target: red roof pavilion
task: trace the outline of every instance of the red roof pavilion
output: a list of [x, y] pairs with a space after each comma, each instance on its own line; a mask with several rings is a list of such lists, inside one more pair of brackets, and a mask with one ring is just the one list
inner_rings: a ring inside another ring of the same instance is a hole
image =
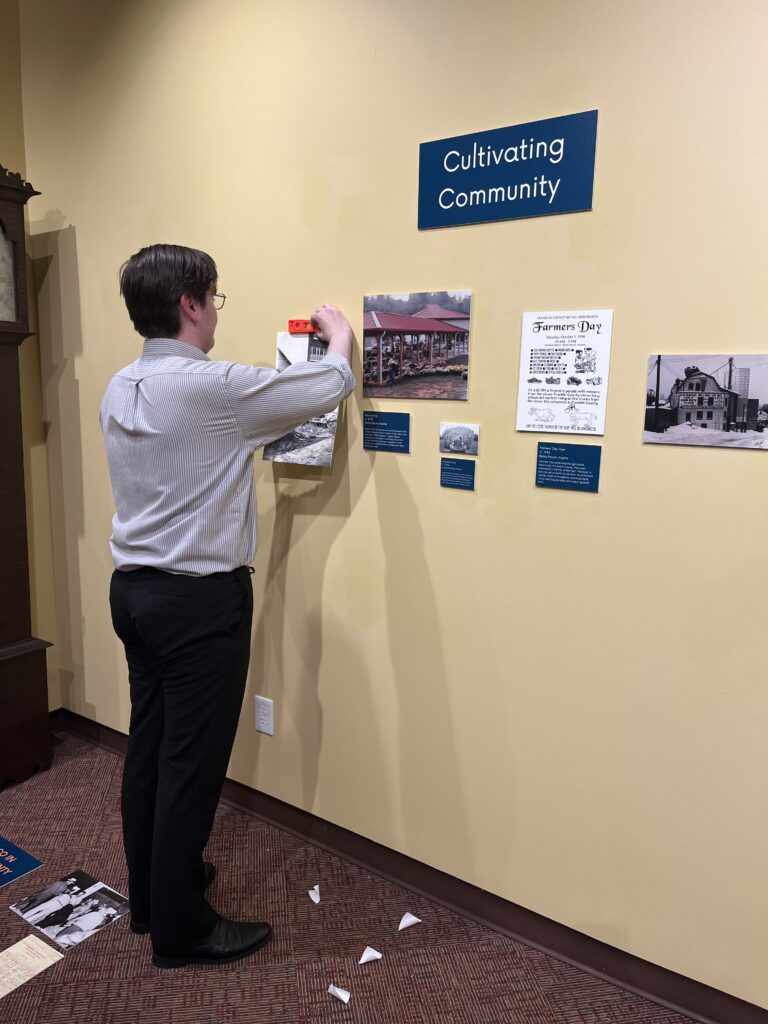
[[470, 320], [470, 314], [457, 310], [450, 310], [435, 304], [429, 304], [422, 310], [413, 315], [417, 318], [427, 318], [439, 320], [450, 319]]
[[465, 332], [466, 328], [457, 326], [421, 316], [410, 316], [377, 311], [364, 312], [363, 331], [385, 330], [403, 333], [428, 333], [435, 332], [452, 333]]

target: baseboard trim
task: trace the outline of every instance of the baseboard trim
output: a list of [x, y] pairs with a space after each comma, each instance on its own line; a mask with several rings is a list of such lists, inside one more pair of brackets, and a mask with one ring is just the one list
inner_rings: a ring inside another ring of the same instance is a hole
[[[768, 1011], [731, 995], [641, 959], [478, 888], [270, 796], [228, 779], [223, 788], [222, 801], [240, 811], [261, 819], [327, 851], [390, 880], [483, 925], [636, 994], [704, 1024], [768, 1024]], [[125, 755], [127, 736], [63, 708], [51, 713], [52, 731], [66, 731], [120, 755]]]

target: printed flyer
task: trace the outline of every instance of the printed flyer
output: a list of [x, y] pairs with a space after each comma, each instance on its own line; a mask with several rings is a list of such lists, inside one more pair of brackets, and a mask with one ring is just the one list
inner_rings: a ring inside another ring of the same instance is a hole
[[50, 947], [35, 936], [31, 935], [4, 950], [0, 954], [0, 999], [48, 967], [62, 959], [63, 955]]
[[604, 434], [613, 311], [608, 310], [523, 313], [520, 374], [516, 429], [522, 431], [552, 432], [576, 434]]

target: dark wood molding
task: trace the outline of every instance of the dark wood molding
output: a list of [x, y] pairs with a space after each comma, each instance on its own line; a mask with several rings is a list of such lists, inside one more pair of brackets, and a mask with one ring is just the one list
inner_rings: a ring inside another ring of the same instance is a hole
[[26, 276], [24, 208], [29, 199], [40, 194], [30, 183], [23, 180], [22, 176], [0, 165], [0, 225], [6, 238], [11, 242], [14, 256], [16, 312], [16, 321], [0, 321], [0, 344], [19, 345], [30, 334], [28, 326], [28, 298]]
[[[704, 1024], [768, 1024], [768, 1011], [718, 990], [641, 959], [503, 899], [259, 791], [229, 779], [224, 784], [222, 801], [238, 810], [262, 820], [448, 908], [495, 931]], [[127, 736], [62, 708], [50, 714], [54, 731], [66, 731], [120, 755], [126, 754]]]
[[32, 636], [27, 549], [27, 528], [26, 521], [18, 355], [17, 347], [0, 344], [0, 506], [3, 516], [3, 528], [0, 534], [0, 641], [0, 648], [28, 639]]
[[52, 643], [35, 637], [32, 637], [27, 640], [5, 645], [0, 648], [0, 661], [19, 656], [36, 651], [42, 651], [52, 646]]
[[13, 346], [18, 348], [25, 339], [31, 336], [33, 332], [26, 330], [21, 330], [17, 331], [0, 327], [0, 345]]
[[18, 643], [0, 648], [0, 786], [7, 781], [22, 782], [36, 770], [49, 768], [51, 762], [52, 750], [48, 710], [47, 680], [45, 650], [50, 645], [36, 641], [32, 643]]
[[9, 198], [17, 202], [26, 203], [31, 196], [40, 195], [29, 182], [24, 180], [22, 176], [19, 172], [14, 172], [0, 165], [0, 199], [5, 198]]
[[64, 708], [60, 708], [50, 712], [51, 732], [66, 731], [95, 745], [124, 757], [126, 753], [128, 737], [124, 734]]

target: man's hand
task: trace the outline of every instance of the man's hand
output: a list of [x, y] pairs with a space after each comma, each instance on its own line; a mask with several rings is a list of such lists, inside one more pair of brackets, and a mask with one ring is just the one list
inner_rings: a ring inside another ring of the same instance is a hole
[[321, 340], [328, 342], [328, 351], [341, 355], [350, 363], [354, 337], [351, 325], [343, 313], [335, 306], [326, 303], [312, 314], [311, 320], [315, 328], [315, 332]]

